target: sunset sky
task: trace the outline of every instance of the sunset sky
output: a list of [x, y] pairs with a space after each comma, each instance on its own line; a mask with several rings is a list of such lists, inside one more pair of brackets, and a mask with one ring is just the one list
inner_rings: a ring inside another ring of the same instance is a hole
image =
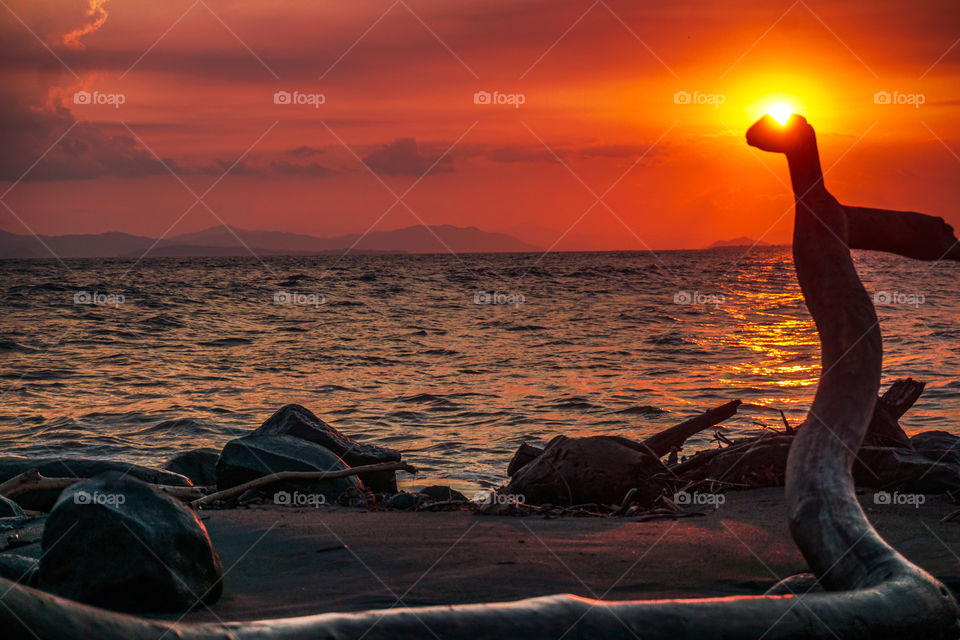
[[[178, 0], [150, 3], [125, 0], [7, 0], [3, 13], [2, 126], [0, 229], [16, 233], [61, 234], [115, 230], [152, 236], [175, 235], [221, 224], [326, 235], [393, 229], [422, 223], [480, 227], [559, 249], [699, 248], [719, 239], [746, 235], [776, 244], [790, 240], [792, 204], [784, 159], [749, 148], [742, 139], [747, 126], [777, 100], [794, 105], [817, 128], [828, 188], [844, 203], [923, 211], [960, 224], [960, 8], [956, 0], [737, 0], [709, 1], [385, 0], [327, 1]], [[305, 104], [276, 104], [277, 91], [302, 94]], [[485, 104], [485, 91], [506, 104]]]

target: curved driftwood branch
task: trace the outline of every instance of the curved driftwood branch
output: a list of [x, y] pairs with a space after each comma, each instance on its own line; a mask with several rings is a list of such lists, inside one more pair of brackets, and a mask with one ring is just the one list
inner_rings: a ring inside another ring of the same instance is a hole
[[951, 226], [941, 218], [919, 213], [841, 205], [847, 218], [849, 248], [882, 251], [922, 260], [945, 260], [960, 261], [960, 245]]
[[267, 486], [283, 480], [315, 480], [334, 479], [371, 472], [404, 470], [412, 474], [417, 474], [417, 469], [411, 465], [400, 462], [389, 462], [354, 467], [335, 471], [315, 472], [306, 472], [284, 471], [261, 477], [224, 490], [206, 495], [193, 501], [190, 506], [196, 507], [219, 501], [227, 500], [248, 490]]
[[792, 535], [818, 580], [828, 591], [810, 594], [634, 602], [602, 602], [562, 594], [507, 603], [383, 610], [231, 624], [173, 624], [103, 611], [0, 580], [0, 590], [6, 591], [0, 611], [0, 622], [8, 637], [59, 640], [94, 637], [103, 640], [155, 640], [163, 634], [184, 640], [206, 640], [407, 639], [437, 636], [448, 640], [475, 639], [637, 638], [648, 640], [679, 640], [691, 638], [887, 638], [922, 637], [928, 640], [956, 636], [958, 607], [947, 589], [886, 544], [870, 526], [854, 495], [851, 466], [876, 403], [880, 376], [881, 342], [873, 307], [862, 286], [849, 256], [847, 215], [823, 186], [814, 132], [801, 117], [796, 116], [783, 128], [767, 116], [749, 129], [748, 142], [763, 149], [787, 153], [797, 202], [794, 250], [798, 279], [821, 336], [823, 370], [809, 417], [792, 442], [787, 474], [787, 497]]
[[[11, 499], [29, 492], [39, 490], [63, 490], [86, 479], [73, 477], [59, 478], [52, 478], [41, 475], [37, 469], [31, 469], [11, 478], [0, 485], [0, 496]], [[160, 490], [176, 498], [186, 501], [195, 500], [210, 492], [210, 487], [159, 485], [154, 485]]]

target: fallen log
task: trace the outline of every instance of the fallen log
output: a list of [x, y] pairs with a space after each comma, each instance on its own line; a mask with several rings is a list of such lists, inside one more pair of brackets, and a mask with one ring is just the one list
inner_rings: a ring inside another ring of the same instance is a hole
[[241, 494], [251, 489], [261, 488], [285, 480], [319, 480], [341, 478], [366, 473], [402, 470], [413, 474], [417, 474], [417, 469], [411, 465], [401, 462], [390, 462], [359, 466], [333, 471], [312, 471], [306, 472], [282, 471], [255, 479], [230, 488], [203, 496], [192, 501], [191, 506], [198, 507], [219, 501], [224, 501]]
[[690, 437], [735, 415], [740, 404], [741, 400], [733, 400], [723, 405], [710, 410], [658, 433], [644, 440], [640, 444], [659, 458], [669, 454], [673, 446], [680, 450], [685, 441]]

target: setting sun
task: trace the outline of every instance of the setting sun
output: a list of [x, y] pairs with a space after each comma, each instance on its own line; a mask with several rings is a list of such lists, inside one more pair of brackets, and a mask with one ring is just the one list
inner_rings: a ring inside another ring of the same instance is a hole
[[769, 107], [768, 111], [769, 115], [775, 119], [780, 125], [785, 125], [793, 112], [791, 105], [784, 103], [775, 103]]

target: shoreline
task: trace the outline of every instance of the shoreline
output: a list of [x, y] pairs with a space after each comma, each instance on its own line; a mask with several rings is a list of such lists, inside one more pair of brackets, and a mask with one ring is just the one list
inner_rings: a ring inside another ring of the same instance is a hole
[[[789, 534], [782, 488], [728, 492], [725, 504], [701, 517], [641, 522], [621, 517], [488, 516], [466, 511], [428, 512], [372, 511], [347, 507], [297, 508], [270, 506], [199, 512], [222, 559], [225, 573], [223, 597], [208, 609], [202, 606], [185, 615], [183, 621], [251, 620], [379, 608], [505, 601], [558, 593], [611, 600], [760, 595], [780, 579], [806, 570], [806, 564]], [[952, 549], [960, 549], [960, 527], [938, 521], [956, 508], [945, 496], [929, 496], [922, 505], [874, 505], [871, 491], [860, 491], [861, 505], [881, 535], [903, 554], [955, 590], [960, 588], [960, 561]], [[39, 544], [16, 550], [23, 555], [39, 555]], [[176, 620], [179, 615], [151, 615], [158, 619]]]

